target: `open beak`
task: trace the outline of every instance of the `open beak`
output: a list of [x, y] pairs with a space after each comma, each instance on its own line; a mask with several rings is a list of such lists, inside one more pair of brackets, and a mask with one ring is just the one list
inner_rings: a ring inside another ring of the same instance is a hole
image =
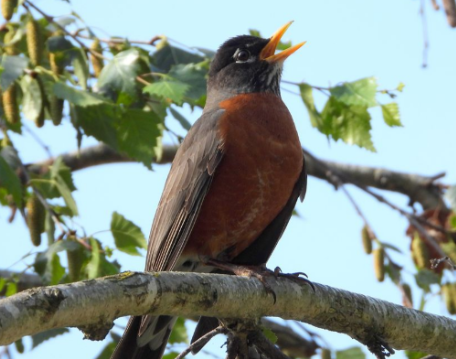
[[294, 21], [290, 21], [279, 29], [270, 39], [267, 45], [263, 49], [260, 54], [260, 59], [270, 62], [282, 62], [306, 43], [307, 42], [302, 42], [283, 51], [277, 54], [274, 54], [279, 43], [283, 35], [292, 23]]

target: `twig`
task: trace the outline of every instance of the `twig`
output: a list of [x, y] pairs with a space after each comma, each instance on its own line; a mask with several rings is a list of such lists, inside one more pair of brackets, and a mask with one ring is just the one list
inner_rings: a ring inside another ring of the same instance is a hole
[[39, 13], [48, 21], [53, 24], [61, 30], [67, 35], [71, 37], [80, 46], [87, 51], [88, 51], [95, 56], [102, 59], [109, 60], [109, 59], [105, 57], [101, 54], [87, 46], [79, 39], [77, 35], [75, 35], [67, 30], [66, 28], [55, 21], [53, 17], [48, 15], [34, 4], [29, 1], [30, 0], [25, 0], [23, 4], [22, 4], [28, 11], [28, 6], [32, 7], [34, 9]]
[[[157, 35], [152, 38], [148, 41], [139, 40], [121, 39], [114, 38], [110, 39], [97, 38], [99, 41], [105, 43], [110, 44], [114, 43], [117, 44], [121, 44], [127, 41], [130, 43], [134, 44], [145, 45], [156, 46], [155, 43], [159, 40], [161, 40], [162, 36]], [[74, 36], [85, 39], [92, 39], [89, 36], [80, 34], [81, 33], [73, 33]]]
[[456, 5], [455, 0], [442, 0], [445, 11], [447, 18], [448, 23], [452, 28], [456, 27]]
[[422, 22], [423, 34], [423, 58], [422, 67], [425, 68], [427, 67], [428, 47], [429, 47], [428, 35], [427, 20], [425, 10], [425, 0], [421, 0], [420, 11], [421, 18]]
[[438, 11], [440, 8], [440, 6], [438, 4], [436, 0], [431, 0], [431, 3], [434, 9], [434, 10]]
[[[444, 228], [434, 224], [420, 217], [410, 213], [404, 210], [392, 203], [382, 196], [376, 193], [370, 189], [365, 186], [355, 182], [350, 182], [355, 186], [372, 196], [380, 202], [385, 204], [394, 210], [398, 211], [401, 215], [405, 216], [412, 225], [424, 236], [426, 240], [437, 252], [443, 256], [445, 255], [440, 247], [433, 237], [429, 235], [427, 231], [424, 229], [420, 223], [424, 224], [443, 233], [447, 234], [449, 232]], [[339, 183], [345, 183], [344, 179], [342, 175], [333, 171], [330, 171], [326, 164], [320, 161], [308, 152], [305, 153], [312, 157], [314, 161], [318, 162], [322, 166], [329, 172], [328, 177], [331, 177], [335, 185]]]
[[222, 333], [226, 333], [227, 329], [221, 326], [218, 326], [218, 327], [207, 333], [191, 344], [174, 359], [181, 359], [191, 352], [194, 347], [199, 345], [203, 343], [203, 346], [210, 340], [217, 335]]
[[53, 156], [51, 152], [49, 147], [28, 127], [24, 122], [22, 125], [23, 127], [31, 136], [43, 149], [47, 154], [49, 158], [52, 158]]
[[453, 262], [448, 256], [445, 256], [441, 258], [436, 259], [438, 258], [431, 259], [431, 269], [434, 269], [438, 267], [442, 262], [446, 262], [453, 270], [456, 270], [456, 266]]

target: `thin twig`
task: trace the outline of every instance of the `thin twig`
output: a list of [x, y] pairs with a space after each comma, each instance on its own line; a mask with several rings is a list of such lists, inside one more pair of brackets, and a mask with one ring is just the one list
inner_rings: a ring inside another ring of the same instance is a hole
[[215, 336], [222, 333], [226, 333], [227, 329], [221, 326], [218, 326], [218, 327], [207, 333], [191, 344], [182, 352], [174, 359], [181, 359], [191, 352], [194, 347], [200, 345], [198, 344], [204, 343], [204, 345]]
[[[162, 39], [162, 36], [156, 35], [158, 36], [154, 36], [151, 40], [147, 41], [139, 40], [134, 40], [117, 38], [105, 39], [101, 38], [97, 38], [99, 41], [105, 43], [110, 44], [114, 43], [117, 44], [121, 44], [127, 41], [130, 43], [134, 44], [156, 46], [155, 44], [157, 41]], [[85, 39], [91, 39], [91, 37], [86, 35], [83, 35], [78, 32], [79, 33], [73, 33], [74, 36]]]
[[423, 60], [422, 67], [424, 68], [428, 67], [427, 66], [428, 49], [429, 45], [428, 34], [427, 19], [425, 11], [425, 0], [421, 0], [420, 9], [420, 13], [422, 22], [423, 34]]
[[[401, 215], [405, 216], [412, 225], [424, 236], [426, 240], [441, 256], [445, 256], [445, 255], [440, 247], [433, 237], [425, 230], [421, 224], [422, 223], [425, 225], [437, 230], [443, 233], [447, 234], [449, 232], [444, 228], [434, 224], [430, 222], [425, 219], [410, 213], [404, 210], [392, 203], [382, 196], [373, 191], [365, 186], [354, 182], [350, 183], [372, 196], [380, 202], [385, 204], [394, 210], [398, 211]], [[313, 160], [317, 162], [329, 172], [327, 177], [330, 177], [333, 184], [337, 185], [341, 180], [341, 183], [345, 183], [342, 175], [338, 173], [334, 173], [334, 171], [330, 171], [326, 164], [322, 162], [307, 151], [306, 150], [306, 154], [313, 158]]]
[[28, 6], [32, 7], [34, 9], [43, 16], [46, 20], [54, 25], [64, 32], [64, 33], [72, 38], [82, 48], [89, 52], [93, 55], [101, 59], [110, 60], [101, 54], [87, 46], [79, 39], [77, 35], [75, 35], [67, 30], [65, 27], [56, 22], [52, 16], [48, 15], [38, 7], [34, 4], [29, 1], [30, 0], [25, 0], [23, 4], [23, 5], [28, 11]]
[[54, 157], [51, 152], [49, 147], [28, 127], [24, 122], [22, 125], [23, 127], [31, 136], [43, 149], [47, 154], [49, 158], [53, 158]]

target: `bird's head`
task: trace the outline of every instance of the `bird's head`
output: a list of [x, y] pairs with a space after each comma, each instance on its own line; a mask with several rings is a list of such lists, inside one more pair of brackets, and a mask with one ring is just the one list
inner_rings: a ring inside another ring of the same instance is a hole
[[274, 93], [280, 96], [280, 81], [283, 63], [285, 59], [306, 43], [304, 41], [277, 54], [275, 52], [280, 40], [292, 22], [289, 22], [280, 28], [271, 38], [267, 39], [245, 35], [232, 38], [225, 42], [218, 50], [210, 66], [208, 84], [208, 90], [216, 89], [215, 90], [233, 94], [242, 93], [265, 92]]

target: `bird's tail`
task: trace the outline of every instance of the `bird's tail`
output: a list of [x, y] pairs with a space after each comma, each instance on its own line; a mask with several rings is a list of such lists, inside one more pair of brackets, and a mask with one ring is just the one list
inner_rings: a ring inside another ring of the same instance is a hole
[[170, 334], [176, 320], [176, 317], [166, 316], [160, 316], [156, 317], [148, 316], [131, 317], [124, 333], [111, 358], [112, 359], [161, 359], [165, 349]]

